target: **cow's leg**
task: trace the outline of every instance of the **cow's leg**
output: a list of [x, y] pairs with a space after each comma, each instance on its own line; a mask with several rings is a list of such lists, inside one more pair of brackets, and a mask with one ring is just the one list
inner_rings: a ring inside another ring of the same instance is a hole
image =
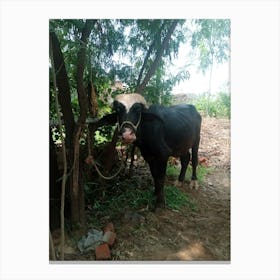
[[198, 140], [192, 148], [192, 176], [190, 186], [191, 190], [193, 188], [197, 190], [199, 187], [199, 185], [197, 181], [196, 169], [198, 164], [198, 154], [199, 142], [199, 138]]
[[153, 160], [149, 162], [150, 169], [154, 180], [155, 191], [156, 201], [156, 207], [160, 207], [164, 208], [165, 206], [164, 187], [165, 176], [167, 164], [167, 159], [165, 160]]
[[187, 153], [183, 155], [180, 156], [181, 166], [181, 170], [178, 178], [178, 182], [177, 185], [179, 186], [183, 186], [184, 184], [185, 176], [187, 168], [189, 163], [190, 157], [190, 153], [188, 150]]

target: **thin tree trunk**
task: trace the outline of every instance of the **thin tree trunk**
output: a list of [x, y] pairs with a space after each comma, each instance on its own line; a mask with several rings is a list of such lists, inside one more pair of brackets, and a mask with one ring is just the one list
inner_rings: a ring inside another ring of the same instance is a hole
[[50, 40], [51, 47], [50, 48], [50, 53], [52, 68], [53, 78], [54, 88], [55, 100], [56, 110], [61, 138], [62, 145], [63, 159], [63, 178], [62, 182], [61, 199], [61, 208], [60, 212], [61, 228], [61, 260], [64, 260], [64, 243], [65, 239], [64, 222], [64, 218], [65, 198], [65, 190], [67, 175], [67, 162], [66, 153], [65, 142], [63, 136], [62, 122], [60, 114], [58, 97], [57, 88], [56, 77], [54, 65], [53, 49], [52, 44], [52, 40]]
[[[89, 103], [88, 101], [89, 108], [89, 112], [90, 118], [94, 119], [97, 118], [98, 112], [98, 108], [97, 95], [92, 80], [88, 85], [88, 97]], [[89, 137], [87, 137], [88, 144], [91, 152], [92, 149], [92, 143], [93, 143], [92, 139], [94, 139], [95, 130], [95, 126], [92, 124], [88, 124], [88, 131]]]
[[52, 235], [50, 230], [49, 232], [49, 241], [50, 255], [50, 259], [52, 260], [56, 260], [55, 251], [53, 240]]
[[137, 86], [136, 91], [136, 92], [141, 94], [145, 88], [147, 84], [151, 78], [154, 74], [161, 60], [163, 54], [166, 49], [168, 48], [169, 42], [179, 20], [174, 20], [171, 25], [168, 31], [166, 36], [163, 41], [162, 44], [161, 48], [159, 49], [157, 53], [154, 61], [147, 73], [145, 77], [139, 86]]
[[73, 182], [70, 194], [71, 194], [71, 209], [72, 221], [75, 225], [79, 224], [83, 230], [86, 224], [85, 217], [85, 206], [83, 184], [82, 179], [82, 175], [80, 171], [80, 138], [85, 126], [88, 109], [88, 102], [83, 80], [86, 58], [86, 50], [88, 39], [93, 27], [96, 20], [87, 20], [82, 31], [82, 34], [80, 42], [80, 48], [77, 55], [77, 73], [76, 77], [77, 85], [77, 90], [80, 109], [80, 113], [74, 135], [73, 141], [74, 145], [73, 164]]
[[210, 102], [212, 91], [211, 93], [212, 89], [212, 78], [213, 64], [214, 60], [213, 62], [213, 53], [211, 56], [211, 64], [210, 68], [209, 81], [208, 91], [207, 98], [207, 114], [209, 117], [210, 113]]
[[79, 162], [79, 153], [80, 145], [79, 141], [82, 129], [80, 125], [79, 125], [76, 130], [73, 142], [74, 143], [73, 150], [74, 148], [73, 157], [74, 158], [73, 163], [72, 184], [70, 193], [71, 197], [71, 218], [72, 224], [76, 225], [80, 225], [83, 226], [84, 222], [83, 217], [82, 219], [80, 211], [81, 212], [80, 208], [84, 205], [80, 205], [80, 201], [79, 197], [81, 185], [80, 187], [79, 182], [79, 171], [80, 167]]

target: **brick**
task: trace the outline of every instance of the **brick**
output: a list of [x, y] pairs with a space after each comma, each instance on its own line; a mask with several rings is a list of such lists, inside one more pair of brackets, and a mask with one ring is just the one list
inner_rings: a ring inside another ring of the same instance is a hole
[[110, 246], [112, 246], [114, 243], [116, 238], [116, 234], [114, 232], [110, 231], [106, 231], [103, 236], [103, 241], [109, 245]]
[[96, 247], [95, 251], [96, 259], [97, 260], [107, 260], [111, 259], [111, 253], [109, 247], [107, 243], [103, 243], [105, 244], [102, 244]]
[[108, 231], [115, 232], [115, 231], [113, 223], [109, 222], [111, 223], [109, 223], [105, 226], [103, 231], [104, 233]]
[[208, 158], [204, 157], [200, 157], [199, 160], [199, 164], [205, 167], [208, 167]]

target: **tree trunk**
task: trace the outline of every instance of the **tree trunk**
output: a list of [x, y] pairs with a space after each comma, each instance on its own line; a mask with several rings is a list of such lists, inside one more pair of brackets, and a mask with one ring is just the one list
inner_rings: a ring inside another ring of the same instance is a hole
[[54, 91], [55, 97], [55, 101], [57, 117], [59, 124], [59, 129], [61, 136], [62, 143], [63, 159], [63, 177], [61, 189], [61, 207], [60, 212], [61, 232], [61, 260], [64, 260], [64, 247], [65, 233], [64, 229], [65, 225], [64, 220], [65, 197], [65, 193], [67, 176], [67, 162], [66, 151], [65, 142], [63, 136], [63, 130], [61, 116], [60, 117], [59, 103], [57, 89], [56, 73], [55, 72], [54, 61], [53, 52], [52, 41], [50, 41], [51, 45], [50, 53], [52, 69], [53, 77]]
[[212, 75], [213, 65], [214, 61], [213, 54], [211, 54], [211, 63], [210, 67], [209, 82], [208, 90], [207, 99], [207, 110], [206, 110], [208, 117], [210, 114], [210, 101], [211, 97], [212, 83]]
[[151, 78], [154, 74], [156, 70], [159, 65], [161, 59], [165, 50], [168, 48], [169, 42], [179, 20], [174, 20], [169, 28], [169, 29], [166, 36], [163, 41], [161, 47], [158, 51], [156, 55], [155, 59], [142, 82], [137, 86], [136, 91], [138, 93], [142, 94], [147, 84]]
[[65, 127], [66, 137], [65, 141], [67, 150], [70, 151], [72, 146], [73, 133], [75, 126], [75, 122], [73, 113], [72, 109], [71, 100], [70, 87], [67, 74], [63, 56], [58, 39], [55, 32], [50, 32], [50, 38], [53, 56], [55, 73], [56, 73], [56, 79], [58, 91], [58, 98], [62, 113]]
[[[97, 118], [98, 112], [98, 108], [97, 95], [92, 80], [88, 85], [88, 98], [89, 112], [90, 118], [94, 119]], [[92, 143], [93, 143], [92, 139], [94, 139], [94, 135], [96, 130], [95, 126], [93, 124], [89, 123], [88, 126], [88, 131], [89, 137], [87, 137], [89, 152], [90, 155], [92, 150]]]
[[49, 259], [52, 260], [56, 260], [55, 250], [52, 236], [51, 231], [49, 231]]
[[76, 127], [73, 140], [74, 146], [73, 162], [72, 187], [70, 192], [71, 198], [71, 203], [72, 223], [76, 225], [80, 225], [83, 231], [85, 228], [86, 223], [85, 214], [85, 203], [84, 198], [83, 179], [81, 171], [80, 162], [80, 138], [85, 126], [88, 109], [88, 102], [83, 80], [86, 58], [86, 49], [89, 36], [92, 29], [96, 20], [87, 20], [82, 30], [82, 34], [80, 42], [80, 48], [77, 55], [77, 73], [76, 77], [77, 85], [77, 90], [80, 109], [80, 113]]

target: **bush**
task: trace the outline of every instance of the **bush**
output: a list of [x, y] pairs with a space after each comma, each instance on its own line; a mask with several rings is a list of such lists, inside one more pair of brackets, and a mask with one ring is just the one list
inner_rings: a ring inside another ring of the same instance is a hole
[[195, 100], [194, 104], [199, 112], [203, 115], [205, 115], [211, 117], [225, 117], [230, 118], [231, 101], [230, 96], [228, 93], [220, 92], [215, 96], [210, 96], [210, 98], [208, 98], [207, 93], [203, 93]]

